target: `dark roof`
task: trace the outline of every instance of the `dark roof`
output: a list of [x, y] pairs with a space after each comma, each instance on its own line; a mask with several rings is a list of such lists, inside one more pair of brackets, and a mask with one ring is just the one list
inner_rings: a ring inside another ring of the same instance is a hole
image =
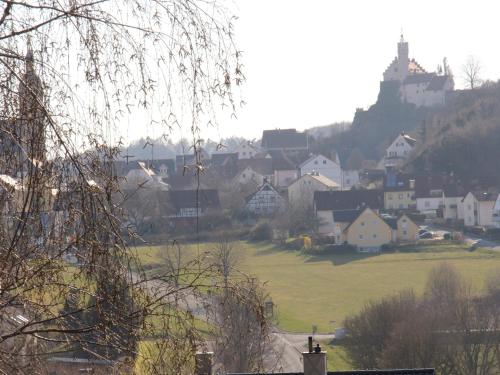
[[314, 194], [314, 202], [317, 210], [344, 210], [359, 209], [362, 207], [368, 206], [372, 209], [380, 209], [384, 207], [384, 199], [383, 192], [379, 190], [349, 190], [347, 191], [316, 191]]
[[431, 197], [431, 190], [444, 190], [445, 186], [452, 183], [454, 179], [450, 176], [444, 175], [422, 175], [420, 176], [416, 176], [415, 181], [415, 197], [418, 198]]
[[412, 74], [406, 77], [406, 78], [403, 82], [403, 84], [413, 84], [428, 83], [437, 75], [434, 73], [419, 73], [415, 74]]
[[176, 157], [175, 162], [177, 171], [179, 171], [184, 167], [182, 166], [191, 165], [195, 163], [195, 155], [193, 154], [186, 154], [182, 155], [176, 155]]
[[239, 159], [237, 162], [238, 170], [241, 171], [248, 167], [250, 167], [254, 171], [264, 176], [273, 174], [273, 163], [272, 159], [268, 158], [259, 158], [257, 159]]
[[438, 91], [443, 89], [449, 77], [447, 76], [434, 76], [431, 80], [429, 84], [426, 89], [428, 91]]
[[383, 218], [383, 219], [392, 229], [397, 230], [397, 224], [398, 218], [396, 217], [386, 217], [388, 218]]
[[228, 166], [231, 164], [236, 164], [238, 160], [238, 153], [218, 153], [216, 154], [212, 154], [210, 164], [214, 166]]
[[335, 222], [346, 222], [350, 223], [352, 222], [361, 214], [362, 210], [358, 209], [353, 209], [351, 210], [337, 210], [333, 211], [333, 218]]
[[200, 189], [201, 190], [173, 190], [168, 192], [169, 199], [171, 204], [178, 210], [182, 208], [194, 208], [198, 207], [204, 209], [220, 206], [218, 191], [213, 189], [208, 189], [204, 190]]
[[498, 192], [494, 193], [495, 192], [481, 191], [474, 191], [472, 193], [477, 200], [480, 201], [496, 201], [498, 197]]
[[308, 148], [308, 142], [306, 133], [300, 133], [295, 130], [297, 129], [277, 129], [275, 130], [264, 130], [261, 143], [262, 147], [267, 149]]
[[[327, 374], [330, 375], [435, 375], [435, 370], [428, 368], [426, 369], [407, 369], [385, 370], [364, 370], [342, 371], [328, 371]], [[272, 374], [260, 373], [230, 373], [229, 375], [270, 375]], [[287, 373], [279, 373], [282, 375], [304, 375], [304, 372], [289, 372]]]

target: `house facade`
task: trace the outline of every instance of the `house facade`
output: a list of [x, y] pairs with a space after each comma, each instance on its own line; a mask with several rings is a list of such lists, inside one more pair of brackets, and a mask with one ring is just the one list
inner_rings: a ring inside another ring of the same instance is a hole
[[318, 223], [318, 233], [323, 236], [327, 236], [332, 237], [336, 236], [336, 227], [333, 213], [338, 211], [351, 210], [359, 210], [365, 207], [369, 207], [376, 212], [384, 208], [384, 196], [382, 190], [347, 190], [345, 191], [316, 191], [314, 194], [314, 210]]
[[361, 251], [378, 251], [382, 245], [392, 242], [392, 228], [374, 211], [368, 207], [366, 207], [355, 220], [344, 229], [344, 238], [347, 243], [356, 247]]
[[468, 192], [462, 201], [464, 216], [464, 226], [469, 227], [475, 226], [492, 227], [493, 225], [493, 220], [494, 208], [498, 199], [498, 194], [494, 194], [489, 192]]
[[288, 187], [288, 200], [290, 205], [302, 207], [312, 207], [313, 205], [314, 192], [319, 191], [340, 190], [340, 186], [335, 182], [320, 174], [315, 173], [313, 174], [306, 174], [301, 176]]
[[238, 155], [238, 159], [242, 160], [255, 158], [261, 151], [260, 147], [254, 144], [253, 142], [246, 140], [242, 142], [232, 151]]
[[408, 135], [404, 133], [400, 133], [393, 141], [386, 150], [385, 156], [382, 159], [379, 164], [380, 169], [384, 168], [388, 170], [397, 168], [403, 165], [406, 160], [408, 159], [416, 144], [416, 140]]
[[388, 173], [384, 179], [384, 208], [391, 211], [404, 210], [408, 210], [416, 208], [415, 189], [415, 180], [410, 178], [409, 176], [398, 174]]
[[234, 183], [241, 185], [246, 185], [252, 183], [253, 183], [259, 186], [263, 184], [267, 177], [259, 173], [254, 170], [249, 166], [247, 166], [247, 167], [237, 174], [233, 180]]
[[499, 194], [496, 200], [493, 210], [492, 225], [496, 228], [500, 228], [500, 194]]
[[340, 186], [342, 186], [343, 175], [341, 167], [338, 161], [334, 161], [322, 155], [313, 155], [299, 166], [300, 174], [301, 176], [307, 174], [318, 173], [324, 176], [333, 181]]
[[264, 216], [273, 214], [279, 210], [285, 205], [285, 201], [283, 197], [276, 191], [270, 183], [264, 181], [264, 184], [254, 193], [248, 197], [245, 207], [246, 210], [256, 215], [262, 215]]

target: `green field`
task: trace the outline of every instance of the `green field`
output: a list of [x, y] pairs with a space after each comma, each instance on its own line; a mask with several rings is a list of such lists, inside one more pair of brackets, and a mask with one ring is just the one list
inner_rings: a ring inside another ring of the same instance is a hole
[[[253, 275], [266, 282], [266, 287], [276, 305], [279, 326], [286, 331], [301, 332], [310, 332], [312, 325], [317, 325], [320, 332], [331, 332], [331, 320], [337, 328], [346, 316], [357, 312], [369, 299], [376, 299], [407, 288], [413, 288], [418, 292], [422, 292], [429, 271], [441, 262], [453, 264], [476, 288], [481, 288], [486, 275], [491, 271], [500, 269], [500, 253], [485, 251], [468, 252], [455, 245], [445, 245], [435, 249], [425, 248], [418, 252], [383, 254], [329, 255], [307, 255], [298, 251], [280, 249], [269, 243], [256, 244], [238, 241], [236, 250], [239, 257], [240, 268], [246, 273]], [[136, 249], [143, 263], [161, 268], [161, 248], [143, 248]], [[202, 253], [214, 245], [208, 244], [197, 245], [184, 248], [188, 258], [199, 251]]]

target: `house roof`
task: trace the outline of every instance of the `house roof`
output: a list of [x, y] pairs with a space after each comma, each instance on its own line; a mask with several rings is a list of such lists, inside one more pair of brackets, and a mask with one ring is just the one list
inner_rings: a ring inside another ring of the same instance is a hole
[[314, 199], [316, 210], [340, 210], [359, 209], [365, 206], [375, 209], [380, 209], [384, 207], [384, 200], [383, 191], [379, 190], [350, 190], [346, 191], [316, 191], [314, 194]]
[[338, 164], [337, 161], [335, 161], [331, 159], [320, 154], [315, 154], [313, 155], [312, 155], [307, 159], [300, 164], [299, 167], [301, 168], [315, 159], [319, 157], [326, 159], [334, 163]]
[[275, 149], [298, 148], [307, 148], [308, 146], [307, 134], [297, 132], [296, 129], [277, 129], [273, 130], [264, 130], [261, 143], [262, 147], [268, 149]]
[[198, 207], [202, 209], [216, 207], [220, 206], [218, 191], [214, 189], [202, 189], [198, 190], [173, 190], [168, 192], [169, 199], [171, 204], [178, 210], [182, 208], [193, 208]]
[[264, 182], [258, 189], [258, 190], [246, 197], [246, 203], [247, 203], [257, 194], [262, 191], [272, 191], [276, 193], [276, 195], [281, 196], [278, 191], [276, 191], [270, 183], [266, 182]]
[[431, 197], [431, 190], [444, 190], [445, 186], [451, 183], [453, 179], [449, 176], [443, 175], [423, 175], [415, 177], [415, 198], [422, 198]]
[[307, 174], [311, 177], [317, 181], [330, 188], [339, 188], [340, 186], [339, 184], [325, 176], [320, 174]]
[[428, 83], [437, 75], [434, 73], [418, 73], [416, 74], [411, 74], [407, 76], [403, 82], [403, 84], [419, 84]]
[[473, 191], [475, 192], [471, 192], [478, 201], [496, 201], [499, 195], [498, 192], [494, 193], [495, 192], [485, 191]]
[[237, 162], [238, 170], [241, 171], [248, 167], [254, 171], [264, 176], [273, 174], [273, 163], [272, 159], [266, 158], [254, 158], [250, 159], [239, 159]]
[[401, 133], [401, 135], [410, 146], [414, 146], [415, 145], [417, 141], [413, 138], [409, 136], [409, 135], [405, 133]]
[[211, 165], [216, 166], [228, 166], [234, 164], [236, 164], [238, 160], [238, 153], [219, 153], [215, 154], [214, 152], [211, 157]]
[[358, 209], [355, 209], [351, 210], [338, 210], [332, 211], [334, 222], [338, 222], [349, 223], [353, 222], [362, 212], [364, 210]]
[[435, 75], [431, 80], [426, 88], [426, 91], [438, 91], [444, 89], [444, 87], [446, 83], [450, 77], [448, 76], [439, 76]]

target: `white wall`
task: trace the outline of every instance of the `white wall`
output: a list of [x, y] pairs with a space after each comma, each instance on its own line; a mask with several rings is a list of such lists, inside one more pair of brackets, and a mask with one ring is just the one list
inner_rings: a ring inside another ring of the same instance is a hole
[[417, 210], [421, 213], [425, 213], [431, 211], [436, 211], [443, 203], [444, 202], [443, 197], [427, 197], [423, 198], [418, 198], [416, 199], [417, 205]]
[[342, 171], [340, 165], [329, 159], [321, 155], [319, 155], [314, 158], [310, 160], [300, 168], [300, 175], [302, 176], [309, 173], [317, 172], [322, 175], [330, 179], [335, 182], [340, 186], [342, 186]]

